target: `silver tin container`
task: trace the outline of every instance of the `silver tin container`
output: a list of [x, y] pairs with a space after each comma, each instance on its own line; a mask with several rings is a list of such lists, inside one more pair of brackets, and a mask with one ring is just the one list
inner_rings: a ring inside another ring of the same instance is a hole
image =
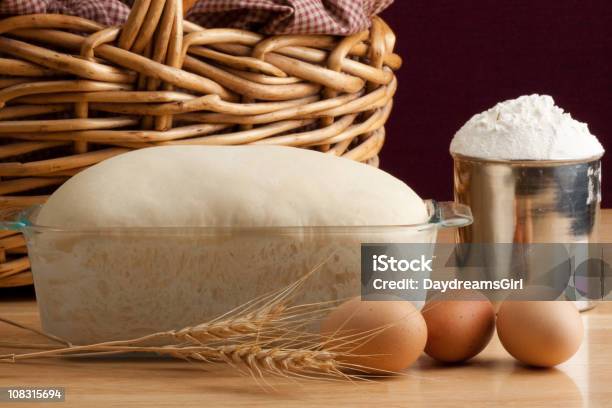
[[[582, 160], [548, 161], [488, 160], [453, 154], [454, 164], [454, 193], [456, 202], [470, 206], [474, 217], [474, 223], [457, 231], [457, 240], [461, 243], [565, 243], [597, 243], [600, 214], [601, 188], [601, 156]], [[593, 306], [592, 301], [577, 301], [579, 309], [584, 310]], [[505, 262], [509, 265], [510, 259], [495, 259], [497, 271], [504, 271], [498, 265]], [[579, 260], [582, 254], [575, 254]]]

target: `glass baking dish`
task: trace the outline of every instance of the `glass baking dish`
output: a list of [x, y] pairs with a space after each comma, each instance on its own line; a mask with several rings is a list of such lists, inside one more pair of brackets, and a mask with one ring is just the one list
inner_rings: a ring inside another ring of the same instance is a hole
[[439, 203], [429, 200], [427, 204], [430, 217], [428, 222], [418, 225], [294, 227], [187, 227], [55, 228], [36, 225], [35, 220], [40, 207], [32, 207], [17, 215], [15, 220], [0, 222], [0, 228], [22, 231], [26, 238], [42, 325], [45, 331], [78, 344], [130, 338], [156, 332], [180, 328], [200, 323], [224, 313], [248, 301], [294, 282], [317, 265], [323, 263], [314, 276], [308, 280], [299, 300], [305, 302], [336, 300], [360, 294], [361, 243], [435, 243], [438, 229], [468, 225], [473, 221], [469, 207], [451, 202]]

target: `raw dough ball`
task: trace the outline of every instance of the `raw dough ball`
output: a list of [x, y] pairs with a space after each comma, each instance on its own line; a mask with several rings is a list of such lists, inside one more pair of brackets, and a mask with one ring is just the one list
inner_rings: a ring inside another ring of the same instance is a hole
[[[350, 352], [351, 356], [340, 358], [344, 362], [370, 368], [364, 371], [375, 372], [379, 370], [387, 372], [397, 372], [413, 364], [422, 353], [427, 339], [427, 328], [423, 317], [409, 301], [363, 301], [358, 297], [344, 303], [330, 313], [322, 323], [321, 332], [324, 339], [332, 339], [330, 344], [335, 345], [333, 339], [337, 339], [338, 344], [342, 344], [342, 338], [348, 336], [356, 340], [362, 332], [367, 338], [357, 348], [355, 343], [350, 343], [335, 350]], [[374, 336], [368, 337], [368, 334], [387, 326], [387, 328]]]
[[574, 304], [564, 301], [504, 301], [497, 314], [497, 331], [500, 341], [508, 352], [514, 357], [525, 364], [542, 367], [551, 367], [564, 362], [574, 355], [582, 342], [584, 331], [582, 319]]
[[295, 148], [272, 146], [165, 146], [136, 150], [108, 159], [72, 177], [51, 196], [40, 212], [37, 221], [39, 225], [59, 227], [162, 226], [320, 226], [420, 224], [428, 219], [425, 204], [406, 184], [385, 172], [364, 164], [318, 152]]
[[465, 296], [454, 294], [441, 295], [426, 304], [423, 310], [423, 315], [427, 325], [428, 337], [425, 352], [431, 357], [442, 362], [454, 363], [468, 360], [480, 353], [490, 341], [495, 329], [495, 312], [492, 304], [483, 294], [470, 290], [470, 294]]

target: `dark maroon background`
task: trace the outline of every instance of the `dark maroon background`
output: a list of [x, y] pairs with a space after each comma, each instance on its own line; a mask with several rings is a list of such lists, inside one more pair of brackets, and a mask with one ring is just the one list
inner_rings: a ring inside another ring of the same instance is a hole
[[452, 161], [448, 153], [450, 140], [459, 127], [474, 114], [493, 106], [500, 101], [531, 93], [551, 94], [557, 103], [579, 121], [587, 122], [592, 133], [597, 136], [607, 150], [603, 165], [603, 206], [612, 208], [612, 73], [610, 69], [612, 58], [612, 1], [608, 0], [486, 0], [468, 1], [446, 0], [397, 0], [382, 16], [396, 32], [398, 37], [397, 51], [404, 59], [404, 65], [399, 73], [400, 84], [393, 113], [387, 128], [387, 141], [382, 153], [381, 167], [404, 180], [423, 197], [444, 200], [452, 198]]

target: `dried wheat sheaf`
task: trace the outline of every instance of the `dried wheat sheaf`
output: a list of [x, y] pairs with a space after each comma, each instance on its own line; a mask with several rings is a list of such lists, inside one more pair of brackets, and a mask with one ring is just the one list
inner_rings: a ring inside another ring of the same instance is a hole
[[336, 306], [339, 301], [322, 302], [309, 304], [293, 304], [294, 299], [306, 281], [319, 270], [319, 265], [296, 282], [280, 290], [255, 299], [208, 322], [178, 330], [154, 333], [138, 338], [85, 345], [75, 345], [54, 336], [29, 328], [7, 319], [0, 318], [1, 322], [34, 332], [52, 340], [56, 344], [33, 344], [0, 342], [0, 347], [39, 350], [31, 352], [0, 355], [0, 362], [11, 363], [32, 359], [67, 357], [88, 357], [100, 355], [131, 353], [152, 353], [194, 362], [227, 364], [240, 372], [249, 374], [257, 378], [262, 378], [266, 375], [310, 379], [340, 379], [344, 380], [365, 379], [362, 374], [373, 373], [371, 368], [348, 363], [351, 351], [390, 326], [380, 327], [367, 332], [345, 333], [325, 338], [309, 329]]

